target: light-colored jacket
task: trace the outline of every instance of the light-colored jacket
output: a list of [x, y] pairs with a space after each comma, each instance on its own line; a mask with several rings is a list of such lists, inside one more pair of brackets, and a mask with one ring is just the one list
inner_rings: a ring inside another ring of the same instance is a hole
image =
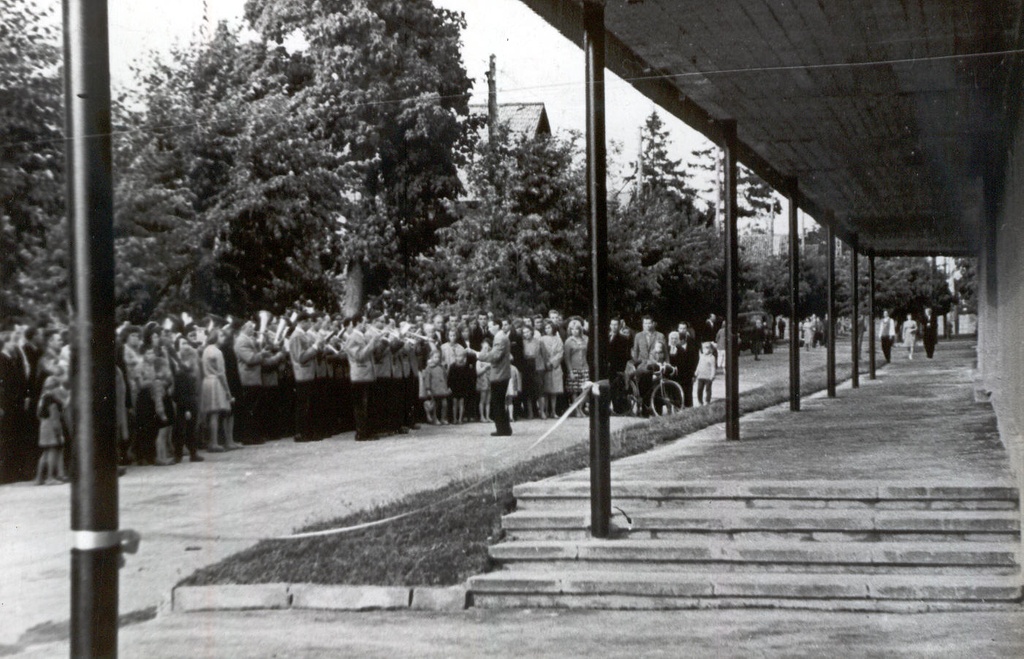
[[489, 374], [489, 378], [492, 383], [509, 379], [511, 375], [510, 344], [507, 334], [503, 331], [499, 330], [490, 349], [477, 355], [478, 360], [490, 363], [492, 367]]
[[366, 334], [353, 328], [349, 333], [344, 349], [348, 357], [351, 382], [372, 382], [376, 379], [373, 359], [374, 341]]
[[262, 369], [263, 357], [254, 338], [240, 333], [234, 344], [234, 349], [237, 359], [239, 376], [242, 386], [262, 386]]

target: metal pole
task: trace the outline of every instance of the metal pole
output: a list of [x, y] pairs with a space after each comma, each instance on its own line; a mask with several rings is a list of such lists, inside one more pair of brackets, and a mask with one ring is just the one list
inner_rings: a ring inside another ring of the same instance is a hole
[[860, 339], [859, 318], [859, 282], [858, 261], [859, 255], [857, 238], [855, 234], [851, 240], [850, 246], [851, 254], [851, 302], [852, 306], [851, 317], [851, 348], [852, 388], [859, 388], [859, 343]]
[[800, 262], [798, 224], [798, 210], [797, 203], [798, 183], [797, 179], [791, 179], [787, 186], [787, 193], [789, 204], [789, 247], [790, 303], [789, 323], [790, 333], [789, 339], [790, 355], [790, 411], [800, 411], [800, 357], [798, 308], [799, 298], [799, 274]]
[[584, 46], [586, 66], [587, 154], [587, 191], [590, 226], [592, 290], [592, 325], [591, 356], [601, 391], [590, 411], [591, 532], [594, 537], [605, 538], [609, 535], [611, 510], [610, 443], [610, 389], [608, 385], [609, 367], [606, 362], [608, 353], [607, 266], [608, 257], [604, 80], [605, 56], [604, 3], [584, 2]]
[[737, 324], [739, 305], [739, 264], [737, 210], [737, 129], [735, 120], [723, 121], [723, 145], [725, 209], [725, 246], [726, 354], [725, 376], [726, 382], [726, 440], [740, 440], [740, 434], [738, 330]]
[[835, 349], [836, 341], [835, 331], [836, 327], [835, 318], [835, 268], [836, 246], [835, 235], [830, 222], [826, 227], [827, 253], [827, 386], [827, 397], [836, 397], [836, 353]]
[[119, 536], [115, 410], [114, 252], [113, 246], [110, 97], [106, 0], [64, 0], [63, 7], [68, 185], [72, 294], [74, 315], [72, 374], [75, 478], [72, 487], [71, 527], [73, 535], [71, 558], [71, 655], [75, 657], [111, 657], [117, 655], [118, 567], [121, 552]]
[[869, 277], [868, 310], [869, 334], [869, 379], [873, 380], [876, 379], [876, 354], [875, 301], [875, 258], [874, 251], [873, 249], [869, 251], [868, 267]]

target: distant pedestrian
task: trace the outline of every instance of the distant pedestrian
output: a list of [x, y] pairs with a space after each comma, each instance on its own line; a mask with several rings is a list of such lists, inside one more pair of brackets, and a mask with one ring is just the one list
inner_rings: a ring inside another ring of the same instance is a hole
[[927, 358], [932, 359], [938, 338], [938, 329], [937, 318], [930, 307], [926, 307], [924, 310], [925, 315], [921, 324], [921, 331]]
[[702, 345], [702, 352], [698, 360], [697, 366], [695, 374], [697, 378], [697, 393], [698, 403], [705, 405], [711, 402], [712, 383], [716, 373], [716, 359], [713, 350], [713, 344], [705, 341]]
[[879, 324], [879, 332], [881, 347], [886, 363], [890, 363], [891, 359], [891, 350], [896, 338], [896, 327], [894, 319], [890, 317], [889, 310], [884, 310], [882, 319]]
[[902, 333], [902, 338], [904, 345], [907, 349], [908, 359], [912, 360], [913, 358], [918, 332], [918, 326], [917, 322], [913, 320], [912, 315], [908, 313], [901, 329]]

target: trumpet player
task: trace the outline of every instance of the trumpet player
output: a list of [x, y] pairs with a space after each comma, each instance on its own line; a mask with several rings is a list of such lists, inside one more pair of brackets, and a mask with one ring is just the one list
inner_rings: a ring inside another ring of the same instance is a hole
[[257, 411], [263, 409], [267, 403], [263, 398], [262, 373], [264, 361], [270, 357], [270, 351], [261, 346], [255, 334], [256, 326], [253, 321], [245, 321], [234, 343], [234, 350], [238, 364], [238, 371], [241, 384], [241, 393], [237, 408], [237, 416], [241, 444], [262, 444], [265, 440], [260, 436], [263, 430], [256, 420]]
[[316, 371], [316, 359], [320, 346], [315, 336], [310, 333], [311, 322], [308, 313], [302, 311], [296, 318], [297, 326], [289, 340], [288, 347], [295, 383], [295, 442], [313, 441], [316, 437], [312, 424], [312, 402]]
[[374, 362], [374, 353], [383, 339], [380, 332], [370, 332], [366, 319], [361, 314], [346, 319], [346, 324], [350, 327], [344, 349], [348, 357], [356, 441], [366, 441], [376, 439], [377, 435], [374, 428], [370, 426], [368, 414], [372, 396], [377, 393], [375, 385], [376, 377]]

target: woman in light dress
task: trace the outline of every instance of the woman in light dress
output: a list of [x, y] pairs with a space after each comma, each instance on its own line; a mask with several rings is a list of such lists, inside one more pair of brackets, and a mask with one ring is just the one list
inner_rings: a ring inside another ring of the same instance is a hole
[[908, 359], [913, 359], [914, 351], [918, 333], [918, 325], [910, 313], [908, 313], [902, 327], [902, 340], [908, 352]]
[[200, 403], [201, 412], [205, 415], [209, 432], [209, 437], [207, 450], [211, 452], [221, 452], [233, 447], [229, 445], [222, 447], [219, 443], [219, 429], [224, 418], [231, 413], [232, 405], [226, 374], [223, 354], [219, 346], [220, 340], [220, 330], [214, 329], [210, 333], [201, 357], [201, 364], [203, 376], [201, 388]]
[[562, 363], [564, 352], [563, 342], [556, 330], [553, 322], [546, 320], [543, 325], [544, 333], [539, 339], [546, 358], [545, 368], [543, 376], [543, 391], [544, 395], [540, 400], [540, 415], [542, 419], [546, 419], [550, 410], [551, 416], [556, 416], [557, 399], [564, 391]]

